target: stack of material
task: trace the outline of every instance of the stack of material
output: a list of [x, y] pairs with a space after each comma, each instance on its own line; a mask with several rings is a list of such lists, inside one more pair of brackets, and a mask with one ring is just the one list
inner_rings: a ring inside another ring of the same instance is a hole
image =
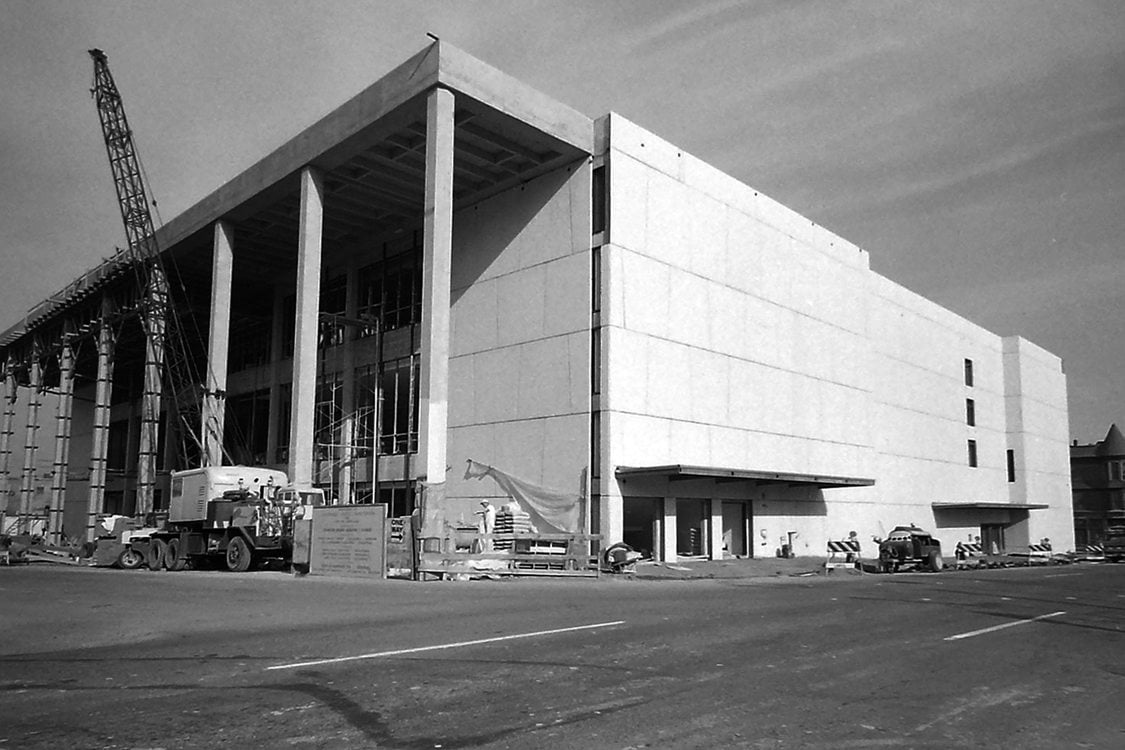
[[532, 522], [529, 514], [521, 508], [515, 501], [501, 507], [497, 513], [494, 533], [499, 536], [508, 534], [508, 538], [501, 538], [494, 541], [494, 550], [511, 550], [513, 545], [512, 535], [539, 533]]

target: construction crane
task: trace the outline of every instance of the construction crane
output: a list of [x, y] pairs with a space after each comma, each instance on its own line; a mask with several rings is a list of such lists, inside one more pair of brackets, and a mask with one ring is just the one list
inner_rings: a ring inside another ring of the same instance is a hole
[[136, 511], [139, 516], [153, 510], [158, 430], [165, 375], [179, 429], [178, 449], [181, 469], [206, 460], [200, 438], [200, 378], [195, 376], [194, 360], [188, 347], [184, 329], [171, 296], [168, 275], [162, 261], [153, 222], [148, 189], [120, 95], [109, 68], [105, 52], [93, 48], [89, 53], [94, 63], [94, 80], [91, 92], [97, 107], [128, 245], [126, 253], [137, 273], [138, 307], [146, 339], [138, 470]]

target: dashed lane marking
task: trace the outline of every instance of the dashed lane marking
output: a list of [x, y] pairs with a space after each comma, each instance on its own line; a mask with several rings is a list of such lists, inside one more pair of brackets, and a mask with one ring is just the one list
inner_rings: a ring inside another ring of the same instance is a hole
[[942, 640], [953, 641], [993, 632], [1012, 627], [1037, 621], [1060, 616], [1066, 614], [1065, 610], [1051, 613], [1031, 618], [1002, 624], [947, 637]]
[[265, 671], [282, 670], [370, 659], [396, 656], [477, 645], [578, 631], [610, 627], [625, 624], [624, 620], [600, 623], [486, 638], [467, 641], [387, 651], [278, 665], [267, 667]]

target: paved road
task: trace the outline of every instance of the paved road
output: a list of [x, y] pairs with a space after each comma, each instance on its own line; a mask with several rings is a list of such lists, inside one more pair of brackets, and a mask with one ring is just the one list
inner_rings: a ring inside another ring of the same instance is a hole
[[1125, 567], [1089, 565], [954, 573], [743, 581], [521, 581], [417, 584], [292, 577], [279, 573], [159, 573], [32, 567], [0, 569], [0, 748], [502, 748], [869, 748], [1120, 748], [1125, 740]]

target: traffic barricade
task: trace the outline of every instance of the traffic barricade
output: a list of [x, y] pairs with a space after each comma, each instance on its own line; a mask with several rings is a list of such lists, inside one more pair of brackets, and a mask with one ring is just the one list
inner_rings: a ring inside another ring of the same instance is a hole
[[827, 556], [825, 566], [826, 570], [831, 570], [839, 568], [856, 568], [859, 562], [861, 553], [860, 541], [853, 539], [837, 541], [828, 540], [827, 545]]
[[983, 563], [984, 554], [981, 543], [958, 542], [955, 549], [956, 563], [956, 567], [959, 569], [966, 567], [980, 567]]

